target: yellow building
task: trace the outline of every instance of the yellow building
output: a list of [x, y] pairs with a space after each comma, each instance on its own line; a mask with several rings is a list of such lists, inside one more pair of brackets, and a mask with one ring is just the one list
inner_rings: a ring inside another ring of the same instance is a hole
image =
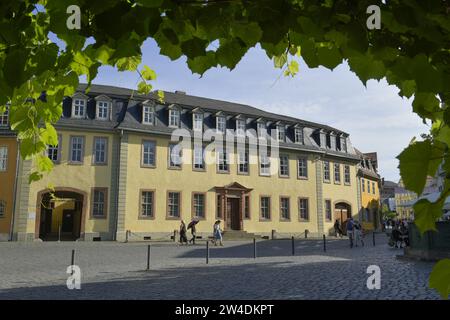
[[[219, 219], [225, 232], [279, 237], [303, 235], [307, 229], [311, 237], [332, 233], [334, 219], [346, 220], [350, 215], [357, 215], [359, 198], [357, 176], [359, 158], [351, 144], [347, 133], [328, 126], [267, 112], [245, 105], [186, 95], [182, 92], [165, 92], [164, 104], [152, 95], [131, 95], [131, 89], [94, 85], [86, 96], [83, 84], [74, 96], [65, 98], [63, 104], [63, 116], [57, 124], [60, 142], [58, 146], [49, 146], [48, 155], [55, 163], [55, 169], [41, 181], [28, 185], [27, 180], [33, 164], [29, 161], [19, 161], [17, 202], [13, 235], [15, 239], [22, 241], [37, 239], [48, 240], [127, 240], [170, 239], [182, 219], [187, 223], [194, 219], [198, 220], [197, 235], [205, 238], [211, 235], [214, 222]], [[54, 193], [49, 190], [48, 185], [54, 186]]]
[[376, 153], [362, 153], [357, 149], [356, 152], [360, 157], [360, 162], [358, 165], [358, 181], [360, 197], [360, 203], [359, 218], [364, 230], [374, 230], [380, 228], [381, 224], [380, 187], [380, 177], [377, 172], [377, 157]]

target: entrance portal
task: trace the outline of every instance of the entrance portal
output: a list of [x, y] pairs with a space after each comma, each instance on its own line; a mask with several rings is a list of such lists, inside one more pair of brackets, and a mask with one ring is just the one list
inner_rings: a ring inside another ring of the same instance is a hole
[[85, 193], [78, 191], [74, 191], [66, 189], [56, 189], [54, 193], [47, 191], [39, 192], [38, 199], [36, 219], [36, 228], [35, 233], [36, 237], [46, 241], [74, 241], [84, 236], [84, 229], [85, 207], [86, 198]]
[[346, 220], [352, 216], [351, 209], [351, 205], [345, 202], [338, 202], [336, 203], [335, 204], [335, 210], [334, 208], [335, 214], [335, 220], [339, 220], [343, 233], [346, 234]]
[[246, 204], [249, 200], [249, 194], [252, 189], [247, 188], [236, 182], [235, 182], [222, 187], [215, 187], [217, 194], [216, 198], [217, 200], [217, 218], [223, 218], [224, 222], [224, 230], [243, 230], [243, 222], [244, 212]]
[[227, 211], [226, 223], [227, 229], [235, 230], [239, 230], [241, 229], [240, 216], [240, 200], [237, 198], [227, 198], [227, 208], [226, 213]]

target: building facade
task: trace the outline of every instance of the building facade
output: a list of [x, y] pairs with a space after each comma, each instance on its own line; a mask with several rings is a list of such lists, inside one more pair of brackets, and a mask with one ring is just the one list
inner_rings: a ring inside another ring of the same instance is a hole
[[381, 224], [381, 218], [380, 187], [380, 177], [377, 172], [377, 154], [373, 152], [371, 153], [361, 153], [358, 149], [356, 152], [360, 158], [360, 162], [357, 166], [357, 176], [360, 193], [360, 204], [359, 219], [361, 222], [364, 229], [369, 230], [374, 230], [380, 228]]
[[348, 217], [357, 215], [360, 201], [357, 176], [360, 159], [353, 148], [347, 133], [328, 126], [267, 112], [250, 106], [187, 95], [182, 92], [166, 92], [163, 101], [152, 95], [133, 95], [130, 89], [93, 85], [87, 95], [82, 84], [77, 93], [63, 100], [63, 115], [56, 125], [59, 136], [59, 146], [48, 146], [48, 155], [55, 164], [53, 171], [38, 182], [28, 183], [28, 176], [33, 165], [30, 161], [20, 160], [16, 171], [17, 183], [16, 202], [11, 237], [18, 241], [47, 240], [131, 240], [169, 239], [179, 227], [181, 221], [199, 220], [197, 231], [199, 236], [204, 237], [211, 235], [214, 222], [221, 219], [224, 231], [248, 232], [263, 236], [301, 236], [307, 231], [312, 236], [332, 233], [334, 219], [345, 221]]

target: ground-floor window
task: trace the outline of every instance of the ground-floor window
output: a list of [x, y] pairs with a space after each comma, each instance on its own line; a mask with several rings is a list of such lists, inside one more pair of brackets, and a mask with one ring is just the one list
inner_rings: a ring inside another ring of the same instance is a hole
[[299, 220], [302, 221], [308, 221], [309, 219], [309, 210], [308, 199], [306, 198], [299, 198], [298, 202], [299, 214]]
[[199, 218], [205, 218], [205, 194], [203, 193], [194, 193], [193, 196], [193, 213], [194, 217]]
[[244, 218], [246, 219], [250, 219], [250, 196], [248, 195], [245, 196], [244, 213]]
[[261, 196], [260, 201], [260, 205], [261, 219], [266, 220], [270, 220], [270, 197], [266, 196]]
[[141, 217], [152, 218], [154, 217], [154, 199], [155, 201], [154, 195], [154, 191], [142, 191], [141, 194], [141, 210], [140, 215]]
[[216, 217], [218, 218], [222, 218], [222, 206], [221, 195], [217, 195], [216, 198]]
[[181, 193], [179, 192], [168, 192], [167, 204], [168, 206], [168, 217], [171, 218], [179, 218], [180, 216]]
[[92, 217], [99, 218], [107, 217], [106, 216], [107, 200], [107, 189], [105, 188], [95, 188], [93, 189], [92, 200]]
[[6, 202], [2, 200], [0, 200], [0, 217], [4, 217], [6, 213]]
[[280, 216], [282, 220], [290, 220], [290, 201], [289, 197], [281, 197], [280, 200]]
[[331, 200], [325, 200], [325, 216], [327, 221], [331, 221], [332, 219], [332, 211]]

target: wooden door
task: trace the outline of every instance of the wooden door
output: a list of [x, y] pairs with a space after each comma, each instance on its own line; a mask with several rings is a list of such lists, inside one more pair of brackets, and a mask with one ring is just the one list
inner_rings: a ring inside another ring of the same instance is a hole
[[228, 198], [227, 201], [227, 216], [226, 223], [227, 229], [236, 230], [240, 230], [241, 226], [240, 215], [240, 206], [239, 204], [240, 202], [238, 198]]

